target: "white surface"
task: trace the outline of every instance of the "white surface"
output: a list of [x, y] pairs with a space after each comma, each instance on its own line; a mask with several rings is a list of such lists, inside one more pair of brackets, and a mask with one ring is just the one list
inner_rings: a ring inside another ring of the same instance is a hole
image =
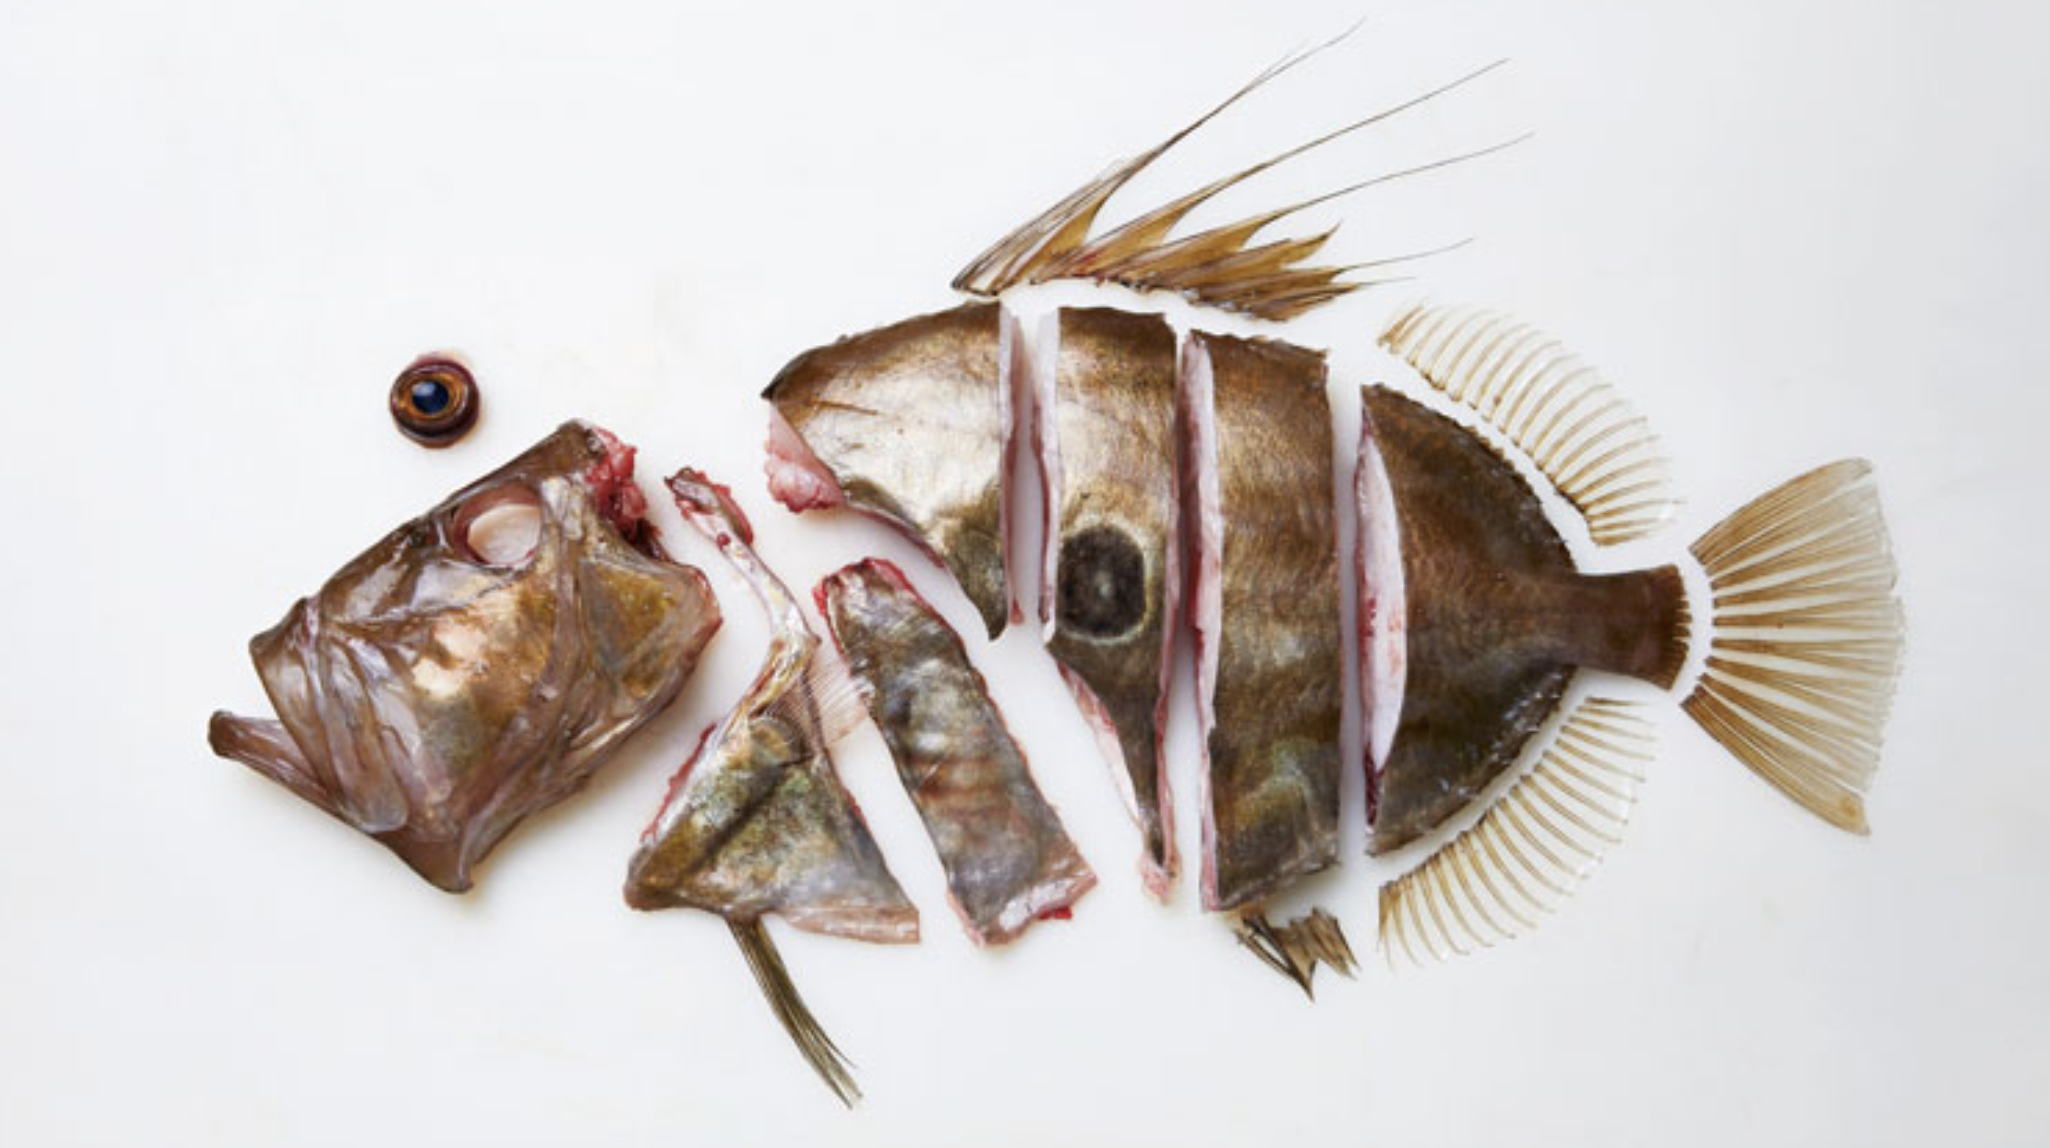
[[[759, 657], [760, 622], [734, 579], [708, 561], [732, 622], [680, 703], [583, 796], [519, 829], [461, 900], [432, 891], [380, 848], [204, 747], [207, 713], [262, 705], [243, 643], [375, 537], [573, 415], [599, 420], [643, 447], [643, 480], [690, 461], [736, 483], [769, 558], [798, 586], [871, 550], [900, 557], [959, 625], [967, 603], [868, 523], [791, 519], [762, 493], [758, 390], [792, 353], [950, 300], [947, 278], [996, 234], [1214, 99], [1284, 50], [1350, 23], [1358, 8], [1317, 4], [834, 6], [719, 16], [580, 5], [575, 13], [360, 3], [289, 17], [267, 5], [6, 4], [0, 30], [0, 353], [9, 404], [0, 634], [0, 1143], [1326, 1143], [1436, 1144], [2025, 1143], [2050, 1122], [2041, 704], [2043, 524], [2050, 101], [2038, 64], [2046, 21], [2025, 4], [1378, 5], [1355, 40], [1261, 96], [1143, 187], [1164, 192], [1503, 54], [1515, 65], [1407, 123], [1288, 168], [1233, 202], [1250, 207], [1533, 128], [1512, 154], [1351, 202], [1335, 250], [1358, 259], [1476, 234], [1481, 242], [1425, 268], [1434, 298], [1487, 301], [1554, 329], [1613, 375], [1666, 437], [1688, 505], [1677, 528], [1631, 558], [1662, 558], [1735, 504], [1810, 464], [1853, 452], [1875, 459], [1896, 538], [1912, 642], [1866, 842], [1838, 836], [1769, 791], [1664, 707], [1662, 749], [1627, 840], [1564, 913], [1518, 944], [1446, 966], [1323, 982], [1314, 1008], [1241, 954], [1184, 880], [1164, 910], [1138, 893], [1134, 834], [1031, 626], [972, 645], [1103, 886], [1008, 953], [973, 952], [944, 909], [938, 869], [871, 733], [846, 744], [841, 766], [926, 921], [924, 945], [894, 950], [777, 932], [794, 975], [859, 1067], [867, 1105], [843, 1113], [776, 1030], [717, 921], [622, 907], [622, 863], [688, 742], [738, 691]], [[479, 430], [445, 454], [403, 442], [381, 409], [387, 381], [422, 350], [468, 355], [488, 390]], [[1332, 349], [1345, 450], [1357, 425], [1350, 385], [1389, 371], [1368, 335], [1401, 290], [1334, 306], [1290, 334]], [[1350, 803], [1344, 870], [1316, 891], [1369, 950], [1376, 883]], [[1177, 701], [1178, 793], [1193, 795], [1187, 701]]]

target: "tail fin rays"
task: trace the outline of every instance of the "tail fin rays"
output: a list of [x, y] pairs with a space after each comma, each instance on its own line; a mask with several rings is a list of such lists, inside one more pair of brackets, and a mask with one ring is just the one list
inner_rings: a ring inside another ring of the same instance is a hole
[[1893, 592], [1897, 571], [1867, 461], [1845, 460], [1821, 467], [1764, 494], [1703, 535], [1692, 547], [1713, 587], [1714, 613], [1710, 651], [1700, 682], [1682, 705], [1688, 714], [1745, 765], [1807, 809], [1849, 833], [1867, 833], [1863, 798], [1877, 769], [1881, 730], [1890, 706], [1903, 646], [1903, 611]]

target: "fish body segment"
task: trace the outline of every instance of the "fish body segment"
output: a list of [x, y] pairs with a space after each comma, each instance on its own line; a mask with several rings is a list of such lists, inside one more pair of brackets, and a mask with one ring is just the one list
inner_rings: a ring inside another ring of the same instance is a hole
[[[1555, 710], [1576, 667], [1611, 670], [1670, 687], [1686, 654], [1686, 604], [1675, 567], [1606, 576], [1581, 575], [1537, 498], [1516, 470], [1474, 431], [1384, 387], [1366, 387], [1360, 482], [1384, 475], [1392, 501], [1376, 507], [1363, 495], [1361, 602], [1373, 849], [1380, 853], [1406, 844], [1474, 800], [1507, 767]], [[1392, 689], [1376, 690], [1389, 669], [1372, 654], [1392, 627], [1404, 680]], [[1389, 595], [1386, 558], [1368, 551], [1392, 543], [1399, 547], [1400, 595]], [[1392, 536], [1373, 515], [1391, 513], [1398, 522]], [[1390, 694], [1400, 697], [1395, 713], [1387, 713]], [[1393, 719], [1392, 739], [1377, 729]]]
[[763, 393], [774, 409], [769, 466], [772, 492], [794, 511], [843, 504], [897, 525], [944, 565], [976, 606], [992, 639], [1003, 631], [1012, 608], [1005, 565], [1007, 516], [1003, 478], [1011, 447], [1012, 411], [1007, 385], [1009, 342], [1000, 307], [993, 303], [975, 303], [872, 330], [804, 353], [789, 363]]
[[1010, 941], [1042, 914], [1064, 910], [1096, 884], [1096, 880], [1032, 778], [1025, 758], [957, 636], [927, 604], [893, 564], [873, 558], [844, 568], [820, 582], [816, 595], [826, 621], [944, 865], [951, 900], [974, 941], [981, 945]]
[[[455, 893], [471, 887], [474, 867], [522, 818], [575, 792], [624, 740], [673, 699], [721, 622], [718, 607], [701, 572], [666, 561], [645, 540], [642, 498], [632, 482], [633, 450], [598, 428], [570, 422], [512, 461], [389, 534], [292, 607], [277, 626], [250, 641], [251, 654], [279, 721], [214, 714], [209, 737], [216, 752], [243, 762], [385, 844], [431, 883]], [[527, 515], [535, 529], [525, 556], [486, 557], [471, 533], [488, 515], [507, 511]]]
[[1193, 582], [1189, 609], [1196, 633], [1199, 721], [1205, 752], [1203, 895], [1206, 907], [1219, 910], [1252, 905], [1337, 860], [1343, 645], [1335, 529], [1332, 425], [1321, 355], [1289, 344], [1191, 332], [1183, 348], [1182, 387]]
[[1057, 321], [1058, 350], [1050, 376], [1039, 380], [1035, 427], [1047, 507], [1041, 610], [1047, 646], [1096, 733], [1142, 836], [1141, 872], [1150, 891], [1162, 896], [1175, 874], [1176, 862], [1162, 742], [1181, 579], [1178, 527], [1175, 334], [1161, 318], [1101, 308], [1060, 310]]
[[752, 685], [674, 778], [667, 798], [630, 861], [625, 897], [635, 909], [693, 907], [745, 925], [773, 912], [803, 930], [881, 942], [909, 942], [918, 939], [918, 914], [890, 873], [867, 826], [834, 771], [810, 673], [820, 645], [785, 586], [753, 553], [748, 523], [722, 489], [692, 470], [683, 470], [668, 482], [686, 519], [714, 541], [750, 584], [771, 618], [770, 653]]

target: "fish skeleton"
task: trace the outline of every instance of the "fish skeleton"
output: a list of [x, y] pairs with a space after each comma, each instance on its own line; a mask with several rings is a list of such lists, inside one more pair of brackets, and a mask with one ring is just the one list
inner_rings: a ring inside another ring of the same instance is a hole
[[[455, 893], [470, 888], [475, 866], [520, 819], [575, 792], [625, 739], [673, 700], [721, 623], [719, 609], [701, 572], [666, 560], [644, 532], [642, 497], [632, 481], [634, 451], [600, 428], [570, 422], [512, 461], [393, 531], [292, 607], [278, 625], [251, 640], [250, 652], [279, 720], [213, 714], [208, 735], [216, 753], [242, 762], [382, 843], [433, 884]], [[527, 553], [494, 554], [482, 535], [494, 516], [529, 518], [535, 532]]]

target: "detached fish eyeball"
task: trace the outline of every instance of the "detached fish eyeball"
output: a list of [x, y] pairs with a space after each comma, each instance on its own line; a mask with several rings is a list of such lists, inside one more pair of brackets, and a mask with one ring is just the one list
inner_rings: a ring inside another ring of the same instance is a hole
[[395, 380], [389, 395], [390, 412], [400, 432], [427, 447], [444, 447], [458, 440], [475, 424], [481, 401], [480, 392], [468, 368], [450, 359], [429, 357], [417, 361]]

